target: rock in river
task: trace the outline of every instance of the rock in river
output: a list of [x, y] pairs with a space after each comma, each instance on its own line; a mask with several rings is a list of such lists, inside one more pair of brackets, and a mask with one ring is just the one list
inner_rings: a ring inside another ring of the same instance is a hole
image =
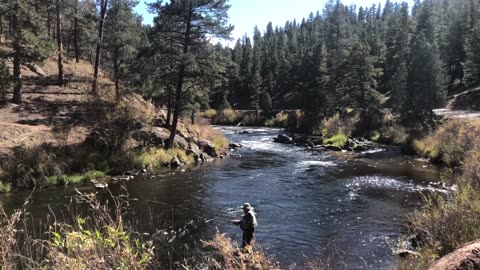
[[279, 134], [275, 139], [274, 137], [274, 142], [279, 143], [287, 144], [291, 144], [293, 143], [293, 139], [292, 138], [288, 136], [283, 134]]

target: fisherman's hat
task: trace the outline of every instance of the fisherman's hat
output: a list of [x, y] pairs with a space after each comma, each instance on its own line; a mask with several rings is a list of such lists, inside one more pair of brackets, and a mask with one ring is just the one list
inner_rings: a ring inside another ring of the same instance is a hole
[[251, 207], [250, 203], [244, 203], [243, 205], [243, 209], [250, 210], [251, 208]]

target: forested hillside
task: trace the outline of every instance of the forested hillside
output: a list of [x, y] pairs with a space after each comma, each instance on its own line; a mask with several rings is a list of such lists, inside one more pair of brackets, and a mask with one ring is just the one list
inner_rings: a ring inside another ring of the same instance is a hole
[[232, 63], [227, 71], [228, 85], [224, 91], [218, 91], [213, 95], [218, 100], [229, 101], [220, 104], [226, 108], [229, 104], [235, 108], [270, 109], [270, 99], [273, 108], [303, 109], [311, 129], [319, 119], [330, 116], [347, 108], [356, 108], [367, 111], [380, 107], [387, 107], [400, 114], [404, 120], [426, 121], [432, 117], [431, 109], [444, 106], [446, 94], [477, 85], [479, 76], [479, 19], [480, 1], [433, 1], [427, 0], [410, 7], [405, 3], [386, 2], [385, 6], [357, 7], [344, 5], [339, 1], [329, 1], [321, 13], [312, 13], [300, 22], [288, 21], [283, 28], [269, 24], [262, 34], [261, 30], [255, 28], [252, 40], [247, 36], [237, 42], [231, 53]]
[[167, 126], [175, 127], [179, 117], [210, 108], [264, 110], [301, 109], [304, 113], [302, 129], [308, 133], [317, 129], [322, 119], [350, 110], [356, 110], [364, 114], [378, 114], [379, 109], [388, 108], [401, 117], [403, 123], [429, 125], [433, 116], [431, 109], [444, 106], [446, 95], [480, 84], [480, 4], [479, 0], [416, 1], [412, 8], [406, 3], [387, 1], [384, 6], [376, 5], [369, 7], [346, 6], [339, 1], [330, 1], [316, 13], [312, 13], [300, 22], [288, 20], [283, 27], [270, 24], [263, 31], [255, 28], [251, 39], [249, 34], [237, 41], [232, 49], [210, 41], [228, 38], [233, 27], [228, 24], [228, 1], [174, 1], [167, 3], [160, 1], [149, 5], [156, 17], [152, 26], [141, 24], [141, 17], [132, 10], [138, 2], [130, 0], [50, 0], [46, 1], [20, 0], [16, 1], [2, 1], [0, 15], [2, 42], [12, 48], [3, 59], [10, 63], [11, 85], [7, 83], [8, 73], [3, 72], [2, 92], [13, 87], [12, 102], [20, 104], [22, 100], [21, 65], [41, 61], [54, 54], [58, 60], [58, 76], [51, 79], [61, 85], [68, 84], [70, 78], [65, 78], [62, 62], [66, 59], [86, 59], [94, 65], [91, 94], [99, 94], [97, 80], [99, 67], [108, 72], [114, 82], [117, 96], [126, 90], [138, 92], [168, 109]]

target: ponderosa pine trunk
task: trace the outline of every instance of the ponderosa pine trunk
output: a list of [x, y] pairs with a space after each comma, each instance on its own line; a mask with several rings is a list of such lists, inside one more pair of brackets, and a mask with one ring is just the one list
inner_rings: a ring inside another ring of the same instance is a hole
[[64, 85], [64, 81], [63, 60], [63, 49], [62, 34], [61, 9], [60, 4], [60, 0], [56, 0], [56, 7], [57, 23], [56, 21], [57, 43], [58, 57], [57, 61], [58, 67], [58, 83], [59, 87]]
[[172, 98], [173, 92], [172, 94], [172, 89], [169, 87], [167, 95], [167, 114], [166, 119], [165, 128], [169, 129], [170, 128], [172, 112], [173, 108], [172, 109], [173, 105]]
[[[175, 96], [173, 114], [173, 119], [172, 124], [170, 128], [170, 137], [166, 149], [170, 149], [173, 145], [179, 119], [181, 113], [182, 105], [182, 93], [185, 76], [186, 69], [186, 65], [182, 58], [182, 61], [179, 68], [178, 78], [176, 85], [176, 89]], [[183, 48], [183, 55], [187, 54], [189, 50], [190, 40], [191, 24], [193, 12], [190, 2], [189, 14], [186, 23], [186, 29], [184, 37]]]
[[21, 70], [21, 37], [22, 33], [20, 28], [18, 24], [18, 12], [19, 10], [18, 3], [15, 3], [14, 6], [11, 21], [12, 33], [14, 37], [13, 44], [13, 70], [14, 90], [13, 94], [12, 103], [20, 105], [22, 104], [22, 93]]
[[98, 34], [98, 39], [97, 44], [95, 61], [94, 68], [94, 72], [92, 85], [91, 94], [98, 95], [98, 75], [100, 60], [102, 43], [103, 39], [103, 33], [104, 25], [106, 17], [106, 13], [108, 5], [108, 0], [101, 0], [101, 7], [100, 18]]
[[80, 0], [75, 0], [74, 13], [75, 14], [74, 21], [74, 46], [76, 63], [79, 63], [80, 55], [79, 45], [79, 41], [78, 36], [79, 38], [78, 19], [78, 1]]

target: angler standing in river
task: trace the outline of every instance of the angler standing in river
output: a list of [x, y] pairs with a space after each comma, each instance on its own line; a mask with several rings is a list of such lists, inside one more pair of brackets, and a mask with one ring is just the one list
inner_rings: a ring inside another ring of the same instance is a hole
[[257, 225], [256, 217], [254, 212], [253, 209], [249, 203], [245, 203], [243, 206], [243, 211], [245, 215], [243, 216], [241, 220], [236, 220], [232, 221], [232, 223], [240, 227], [243, 232], [242, 243], [242, 248], [246, 248], [246, 247], [250, 246], [252, 240], [254, 236], [254, 232]]

